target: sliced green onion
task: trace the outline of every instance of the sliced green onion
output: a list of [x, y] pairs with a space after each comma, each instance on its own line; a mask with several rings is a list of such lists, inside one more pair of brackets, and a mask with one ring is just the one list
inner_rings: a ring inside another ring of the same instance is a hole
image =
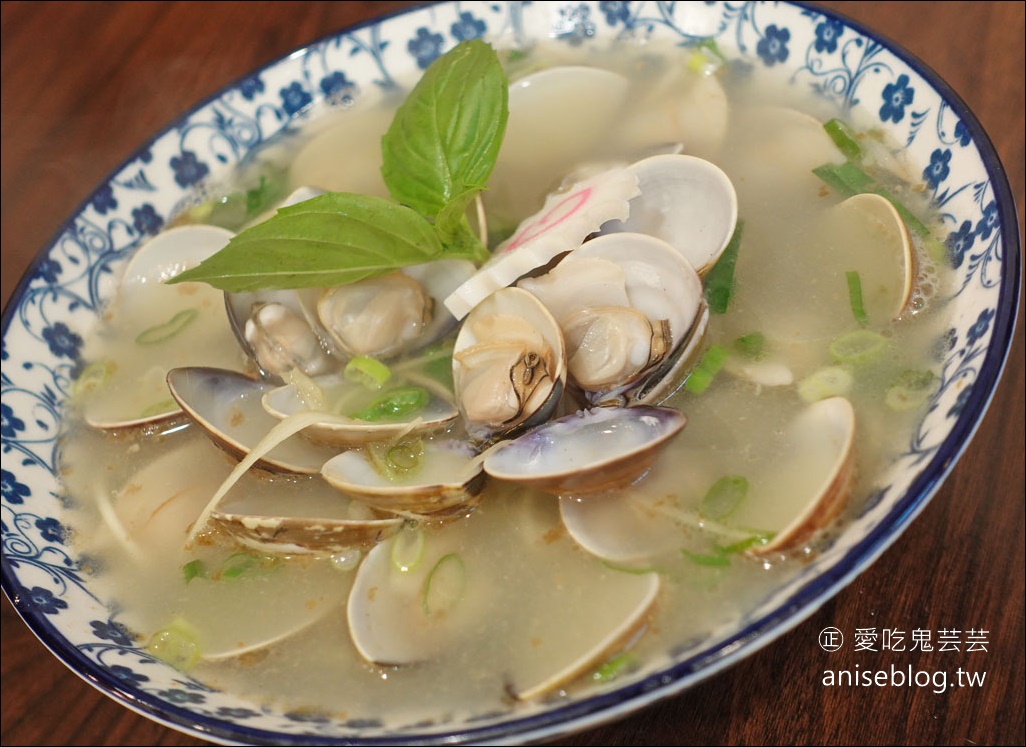
[[116, 365], [113, 361], [95, 361], [84, 367], [72, 385], [71, 392], [72, 396], [81, 396], [97, 389], [103, 385], [115, 369]]
[[280, 559], [264, 556], [258, 556], [250, 553], [240, 552], [229, 556], [223, 563], [221, 567], [219, 577], [224, 580], [234, 580], [253, 571], [270, 569], [276, 567], [280, 564]]
[[353, 418], [371, 422], [405, 418], [424, 408], [428, 403], [430, 398], [427, 390], [422, 387], [412, 386], [403, 386], [391, 390], [387, 393], [376, 399], [367, 407], [360, 411], [352, 414]]
[[425, 615], [429, 615], [450, 610], [462, 598], [466, 584], [466, 570], [461, 556], [457, 553], [449, 553], [441, 558], [428, 574], [424, 582], [422, 598], [422, 609]]
[[592, 674], [592, 681], [607, 682], [613, 680], [618, 676], [635, 667], [637, 663], [637, 657], [631, 652], [623, 652], [614, 656], [599, 666]]
[[423, 557], [425, 545], [425, 533], [417, 522], [407, 522], [393, 538], [390, 557], [394, 568], [403, 573], [409, 572], [418, 566]]
[[860, 193], [869, 191], [874, 184], [874, 179], [850, 162], [846, 162], [842, 164], [825, 164], [813, 169], [813, 173], [828, 185], [844, 196], [849, 197]]
[[722, 62], [727, 62], [729, 61], [726, 55], [720, 50], [715, 38], [711, 37], [708, 37], [701, 40], [696, 46], [700, 49], [706, 50]]
[[141, 411], [139, 417], [146, 418], [174, 411], [179, 407], [178, 403], [173, 399], [167, 399], [158, 402], [152, 403]]
[[929, 227], [885, 188], [879, 184], [868, 174], [851, 162], [840, 164], [825, 164], [813, 169], [813, 173], [828, 185], [843, 196], [848, 197], [863, 193], [875, 193], [887, 199], [895, 208], [909, 229], [922, 238], [928, 238], [931, 234]]
[[834, 360], [840, 363], [864, 363], [877, 357], [885, 350], [888, 340], [881, 334], [872, 330], [860, 329], [845, 334], [831, 342], [829, 346], [829, 351]]
[[744, 476], [734, 475], [729, 475], [721, 478], [711, 486], [703, 498], [698, 514], [704, 519], [711, 519], [715, 521], [721, 521], [730, 515], [737, 508], [747, 495], [749, 486], [748, 480]]
[[773, 539], [774, 533], [758, 532], [747, 538], [724, 546], [716, 546], [717, 551], [724, 554], [733, 554], [743, 552], [751, 548], [766, 545]]
[[189, 671], [199, 660], [201, 655], [198, 640], [198, 633], [194, 627], [181, 618], [175, 618], [169, 625], [153, 634], [147, 643], [146, 650], [155, 657], [182, 671]]
[[813, 402], [835, 396], [844, 396], [850, 391], [853, 381], [852, 375], [846, 368], [839, 366], [831, 366], [817, 370], [798, 383], [798, 394], [805, 402]]
[[713, 567], [725, 567], [730, 565], [730, 559], [724, 554], [716, 552], [708, 554], [694, 553], [687, 550], [682, 550], [682, 554], [687, 558], [698, 565]]
[[858, 323], [864, 326], [868, 324], [869, 320], [864, 308], [862, 288], [860, 274], [856, 271], [847, 271], [846, 277], [849, 295], [849, 300], [853, 315]]
[[862, 160], [863, 152], [855, 134], [846, 122], [837, 118], [829, 119], [823, 126], [824, 129], [834, 143], [849, 161], [858, 162]]
[[140, 345], [149, 345], [162, 343], [177, 335], [198, 317], [199, 313], [197, 309], [185, 309], [175, 314], [170, 320], [147, 329], [137, 335], [135, 342]]
[[391, 372], [388, 366], [375, 358], [368, 356], [363, 355], [355, 357], [348, 361], [344, 369], [344, 377], [351, 382], [372, 390], [379, 390], [391, 379]]
[[415, 471], [421, 467], [424, 454], [424, 447], [421, 439], [416, 438], [402, 441], [388, 449], [386, 458], [390, 466], [395, 470], [407, 473]]
[[627, 566], [614, 563], [608, 560], [601, 560], [602, 564], [606, 567], [614, 571], [626, 573], [634, 575], [643, 575], [649, 573], [658, 573], [659, 571], [655, 566]]
[[917, 408], [926, 402], [936, 389], [936, 377], [931, 371], [906, 370], [901, 373], [886, 391], [885, 402], [890, 409], [897, 411], [903, 411]]
[[182, 569], [184, 581], [187, 583], [195, 578], [207, 578], [207, 572], [206, 564], [201, 559], [195, 559], [183, 565]]
[[374, 442], [367, 444], [366, 448], [370, 462], [381, 476], [391, 481], [401, 480], [419, 471], [423, 464], [424, 448], [423, 441], [419, 438], [412, 438], [399, 441]]
[[741, 336], [735, 339], [733, 345], [735, 350], [745, 357], [751, 359], [758, 359], [763, 357], [765, 353], [765, 336], [759, 332], [756, 332]]
[[735, 268], [743, 231], [743, 221], [738, 220], [732, 236], [727, 246], [722, 254], [705, 278], [705, 295], [710, 311], [717, 313], [726, 313], [733, 292]]
[[725, 363], [729, 354], [725, 347], [718, 345], [712, 345], [704, 354], [696, 367], [686, 379], [684, 385], [688, 391], [696, 395], [704, 392], [709, 386], [715, 376]]
[[896, 198], [885, 189], [879, 186], [875, 186], [870, 191], [880, 195], [889, 201], [895, 208], [908, 228], [914, 233], [920, 237], [925, 239], [929, 237], [931, 233], [929, 227]]

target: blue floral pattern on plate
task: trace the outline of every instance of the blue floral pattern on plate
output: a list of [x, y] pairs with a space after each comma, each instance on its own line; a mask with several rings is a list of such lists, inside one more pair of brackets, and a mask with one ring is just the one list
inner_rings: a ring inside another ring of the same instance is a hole
[[[999, 373], [1018, 290], [1018, 236], [998, 207], [1008, 201], [1007, 189], [983, 131], [960, 102], [945, 99], [921, 67], [870, 34], [826, 13], [784, 3], [730, 2], [691, 4], [667, 2], [454, 2], [416, 10], [318, 42], [251, 75], [192, 112], [147, 145], [97, 189], [44, 255], [4, 315], [0, 412], [3, 585], [33, 629], [109, 693], [130, 692], [134, 707], [184, 732], [198, 727], [242, 742], [273, 739], [285, 743], [452, 734], [460, 741], [483, 738], [538, 740], [597, 722], [609, 708], [678, 691], [751, 649], [738, 641], [772, 639], [796, 624], [875, 558], [924, 506], [978, 422]], [[666, 653], [667, 659], [612, 687], [547, 706], [536, 705], [426, 724], [374, 719], [343, 720], [307, 713], [279, 713], [214, 690], [152, 659], [89, 587], [90, 558], [74, 557], [66, 541], [70, 521], [55, 467], [61, 403], [69, 394], [84, 336], [110, 296], [117, 271], [140, 243], [159, 230], [192, 188], [206, 178], [223, 175], [272, 138], [324, 107], [392, 89], [460, 40], [483, 37], [518, 46], [546, 36], [568, 45], [604, 44], [622, 36], [667, 38], [685, 46], [713, 40], [754, 74], [778, 75], [846, 108], [857, 125], [883, 127], [921, 169], [923, 179], [950, 230], [943, 245], [960, 281], [951, 298], [953, 326], [946, 337], [940, 386], [906, 451], [846, 533], [794, 581], [779, 589], [736, 624]]]

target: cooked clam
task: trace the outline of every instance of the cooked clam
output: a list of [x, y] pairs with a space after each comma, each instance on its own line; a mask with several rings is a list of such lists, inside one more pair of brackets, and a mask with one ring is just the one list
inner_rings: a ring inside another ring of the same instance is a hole
[[466, 442], [452, 439], [424, 439], [413, 437], [368, 446], [343, 452], [324, 464], [320, 473], [328, 483], [355, 499], [382, 511], [403, 515], [435, 515], [453, 512], [475, 501], [484, 483], [483, 470], [474, 450]]
[[548, 422], [495, 448], [484, 457], [484, 471], [494, 478], [524, 485], [555, 495], [579, 495], [605, 491], [631, 484], [648, 470], [671, 439], [685, 427], [687, 417], [676, 409], [640, 405], [626, 408], [600, 407], [580, 411]]
[[453, 355], [453, 379], [458, 406], [468, 432], [472, 437], [484, 441], [500, 436], [508, 436], [544, 421], [552, 414], [563, 392], [566, 378], [566, 355], [563, 337], [555, 320], [535, 296], [519, 288], [506, 288], [496, 292], [474, 308], [465, 321], [456, 339]]
[[242, 345], [265, 377], [279, 382], [293, 368], [308, 376], [319, 376], [339, 370], [352, 357], [365, 356], [387, 359], [425, 347], [439, 340], [455, 326], [456, 321], [441, 302], [457, 287], [473, 275], [476, 267], [468, 260], [446, 259], [413, 266], [348, 284], [324, 289], [275, 290], [225, 294], [230, 322]]
[[675, 390], [693, 362], [703, 334], [707, 316], [701, 281], [689, 262], [664, 241], [644, 234], [615, 233], [596, 237], [565, 257], [545, 275], [521, 280], [517, 285], [538, 297], [558, 321], [566, 341], [570, 379], [590, 404], [657, 402]]
[[[186, 413], [219, 446], [239, 459], [247, 455], [278, 421], [263, 408], [262, 398], [275, 385], [234, 371], [204, 367], [173, 368], [167, 375], [167, 385], [172, 395]], [[280, 444], [260, 459], [257, 465], [266, 469], [304, 474], [318, 474], [323, 464], [337, 453], [337, 449], [318, 443], [311, 442], [297, 435]]]

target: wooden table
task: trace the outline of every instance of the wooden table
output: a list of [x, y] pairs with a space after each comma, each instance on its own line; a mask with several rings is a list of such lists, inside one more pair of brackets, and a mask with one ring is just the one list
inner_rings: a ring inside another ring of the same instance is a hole
[[[795, 630], [711, 680], [620, 721], [560, 740], [559, 745], [784, 743], [807, 744], [1024, 743], [1024, 353], [1021, 327], [993, 404], [955, 471], [914, 524], [871, 568]], [[22, 272], [93, 186], [174, 117], [244, 73], [342, 27], [410, 4], [397, 2], [103, 3], [4, 2], [2, 8], [2, 291], [5, 305]], [[1024, 187], [1024, 4], [975, 2], [916, 3], [830, 2], [826, 5], [885, 32], [938, 71], [980, 117], [1008, 171], [1022, 221]], [[2, 744], [199, 745], [202, 741], [150, 722], [104, 696], [67, 670], [35, 639], [4, 598], [2, 613]], [[989, 631], [987, 653], [879, 654], [872, 667], [986, 671], [984, 685], [935, 693], [931, 687], [827, 687], [821, 681], [826, 668], [854, 667], [858, 657], [829, 659], [816, 642], [820, 631], [831, 625], [845, 632], [868, 627], [912, 629], [983, 628]]]

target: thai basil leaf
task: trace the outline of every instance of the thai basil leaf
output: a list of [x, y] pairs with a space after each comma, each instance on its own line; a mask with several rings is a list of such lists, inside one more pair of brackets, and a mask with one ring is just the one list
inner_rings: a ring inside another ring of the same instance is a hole
[[382, 174], [393, 198], [430, 218], [436, 217], [448, 203], [466, 193], [483, 189], [495, 164], [508, 118], [508, 82], [494, 50], [482, 40], [471, 40], [458, 45], [436, 60], [428, 69], [400, 107], [382, 141]]
[[273, 218], [243, 231], [231, 239], [226, 247], [197, 266], [178, 275], [168, 282], [201, 281], [223, 290], [236, 292], [265, 288], [323, 287], [344, 284], [436, 258], [443, 251], [438, 235], [428, 220], [413, 210], [378, 197], [348, 193], [328, 193], [279, 210]]

